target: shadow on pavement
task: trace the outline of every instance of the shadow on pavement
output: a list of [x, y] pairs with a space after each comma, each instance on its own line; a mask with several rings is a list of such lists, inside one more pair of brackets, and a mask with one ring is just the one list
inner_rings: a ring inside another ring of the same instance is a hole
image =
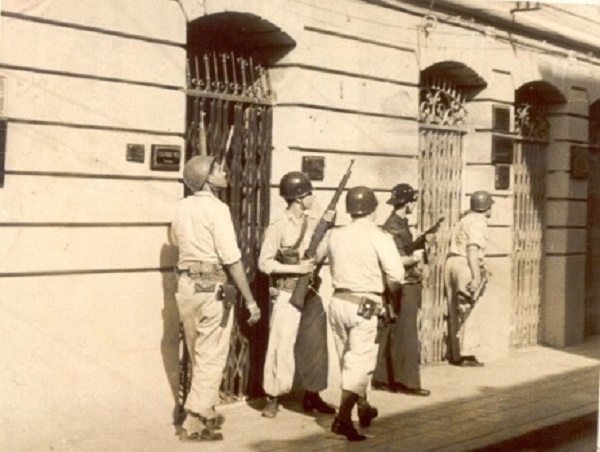
[[[598, 406], [598, 364], [585, 368], [544, 377], [522, 384], [505, 387], [482, 386], [478, 388], [478, 395], [430, 404], [424, 408], [410, 409], [394, 415], [378, 418], [370, 428], [361, 430], [369, 437], [366, 441], [350, 444], [344, 439], [329, 432], [332, 417], [321, 418], [316, 416], [315, 421], [324, 429], [323, 434], [315, 434], [292, 440], [264, 440], [247, 445], [250, 449], [263, 451], [280, 450], [346, 450], [349, 446], [353, 450], [401, 450], [412, 451], [483, 450], [503, 451], [520, 449], [480, 449], [489, 445], [510, 444], [516, 436], [526, 441], [528, 432], [541, 431], [546, 433], [545, 423], [552, 432], [551, 426], [566, 423], [563, 434], [576, 434], [582, 419], [582, 429], [589, 423]], [[398, 405], [402, 403], [402, 395], [390, 394], [390, 398], [398, 398]], [[546, 447], [552, 445], [551, 441], [558, 440], [550, 435]], [[588, 412], [582, 417], [582, 410]], [[574, 419], [572, 425], [568, 419]]]

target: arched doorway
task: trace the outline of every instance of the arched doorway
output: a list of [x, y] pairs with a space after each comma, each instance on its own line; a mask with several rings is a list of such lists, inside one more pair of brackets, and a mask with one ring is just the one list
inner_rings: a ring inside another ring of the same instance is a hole
[[513, 223], [512, 278], [512, 305], [510, 329], [510, 344], [512, 348], [538, 344], [540, 336], [540, 318], [543, 296], [544, 242], [545, 218], [546, 158], [547, 146], [551, 136], [548, 116], [552, 105], [563, 103], [564, 98], [557, 89], [545, 82], [530, 82], [516, 90], [514, 110], [515, 138], [513, 158]]
[[[256, 268], [264, 231], [269, 220], [271, 160], [272, 109], [274, 100], [269, 78], [269, 66], [296, 45], [292, 39], [273, 24], [255, 15], [228, 12], [201, 17], [188, 24], [188, 61], [186, 82], [187, 108], [186, 161], [194, 155], [211, 155], [228, 168], [231, 182], [227, 191], [222, 194], [222, 200], [229, 205], [245, 269], [259, 303], [268, 303], [268, 286]], [[233, 328], [230, 351], [221, 387], [222, 402], [234, 401], [259, 390], [264, 350], [268, 335], [268, 319], [264, 319], [251, 329], [242, 321], [237, 321]], [[179, 404], [183, 407], [191, 381], [189, 358], [182, 339], [180, 350], [180, 379]], [[242, 303], [238, 302], [236, 319], [243, 319]], [[263, 312], [268, 312], [268, 306], [262, 305]]]
[[447, 305], [444, 294], [443, 267], [450, 243], [451, 227], [459, 219], [461, 208], [463, 168], [465, 164], [463, 153], [463, 137], [466, 132], [467, 102], [486, 85], [485, 81], [464, 64], [450, 61], [435, 64], [421, 72], [419, 117], [419, 188], [421, 192], [419, 211], [419, 225], [422, 230], [428, 229], [443, 217], [444, 221], [428, 245], [428, 268], [423, 281], [422, 306], [419, 315], [419, 329], [422, 363], [439, 362], [446, 359]]

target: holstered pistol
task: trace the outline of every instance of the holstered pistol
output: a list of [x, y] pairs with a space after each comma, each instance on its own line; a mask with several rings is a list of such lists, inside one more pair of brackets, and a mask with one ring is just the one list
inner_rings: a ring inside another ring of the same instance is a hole
[[365, 297], [362, 297], [358, 309], [357, 314], [362, 317], [368, 320], [372, 318], [375, 313], [377, 308], [377, 304], [376, 302]]
[[219, 288], [217, 295], [217, 300], [222, 301], [223, 305], [223, 312], [222, 319], [220, 325], [224, 329], [227, 325], [231, 310], [237, 298], [237, 291], [236, 287], [232, 284], [228, 283], [223, 283]]

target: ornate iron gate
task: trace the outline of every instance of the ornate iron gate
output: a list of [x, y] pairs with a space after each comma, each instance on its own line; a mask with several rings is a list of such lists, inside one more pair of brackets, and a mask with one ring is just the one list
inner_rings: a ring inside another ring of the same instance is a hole
[[514, 218], [512, 264], [512, 312], [510, 342], [512, 347], [538, 344], [542, 293], [542, 279], [544, 260], [543, 234], [545, 223], [545, 189], [546, 159], [545, 152], [548, 135], [548, 124], [544, 108], [523, 104], [516, 107], [515, 123], [516, 133], [522, 138], [515, 142], [514, 150], [513, 169], [514, 174], [513, 183]]
[[425, 83], [421, 89], [420, 106], [420, 121], [419, 186], [421, 193], [419, 212], [419, 225], [422, 230], [429, 228], [441, 217], [446, 218], [437, 232], [428, 243], [428, 264], [424, 273], [421, 311], [419, 315], [419, 330], [422, 363], [439, 362], [446, 359], [447, 313], [447, 304], [445, 299], [443, 269], [451, 238], [451, 226], [459, 219], [461, 206], [463, 161], [463, 153], [462, 138], [464, 133], [459, 127], [463, 122], [466, 115], [464, 96], [450, 82], [437, 79]]
[[[231, 52], [210, 52], [193, 58], [188, 68], [187, 86], [186, 93], [188, 97], [188, 124], [186, 142], [186, 159], [196, 155], [211, 155], [228, 167], [230, 176], [230, 188], [220, 197], [229, 205], [245, 269], [251, 284], [258, 278], [257, 263], [264, 230], [269, 220], [269, 187], [271, 164], [272, 98], [267, 69], [261, 65], [255, 65], [252, 58], [237, 57]], [[232, 332], [231, 345], [221, 388], [221, 395], [224, 402], [241, 398], [247, 394], [250, 359], [248, 332], [243, 330], [246, 325], [236, 322]], [[189, 359], [183, 340], [180, 350], [180, 405], [184, 404], [189, 388], [191, 372]], [[238, 311], [242, 304], [238, 301], [237, 305]]]

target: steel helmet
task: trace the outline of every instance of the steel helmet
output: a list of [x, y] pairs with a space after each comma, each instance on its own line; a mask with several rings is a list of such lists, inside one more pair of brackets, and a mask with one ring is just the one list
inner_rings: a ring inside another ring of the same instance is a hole
[[194, 192], [200, 190], [208, 177], [210, 173], [212, 165], [215, 160], [214, 156], [195, 156], [186, 163], [183, 173], [183, 178], [186, 185]]
[[346, 212], [352, 215], [364, 215], [374, 212], [378, 205], [378, 202], [373, 190], [365, 186], [357, 186], [349, 190], [346, 197]]
[[293, 200], [305, 197], [312, 192], [312, 185], [310, 179], [303, 172], [293, 171], [284, 175], [281, 180], [279, 185], [280, 191], [280, 196], [288, 200]]
[[486, 211], [491, 208], [494, 201], [491, 196], [487, 191], [480, 190], [473, 193], [470, 198], [470, 209], [473, 211], [477, 211], [482, 212]]
[[402, 183], [397, 185], [392, 189], [391, 194], [391, 199], [387, 200], [387, 204], [395, 205], [399, 205], [406, 204], [410, 202], [416, 201], [418, 197], [418, 193], [417, 193], [410, 184]]

